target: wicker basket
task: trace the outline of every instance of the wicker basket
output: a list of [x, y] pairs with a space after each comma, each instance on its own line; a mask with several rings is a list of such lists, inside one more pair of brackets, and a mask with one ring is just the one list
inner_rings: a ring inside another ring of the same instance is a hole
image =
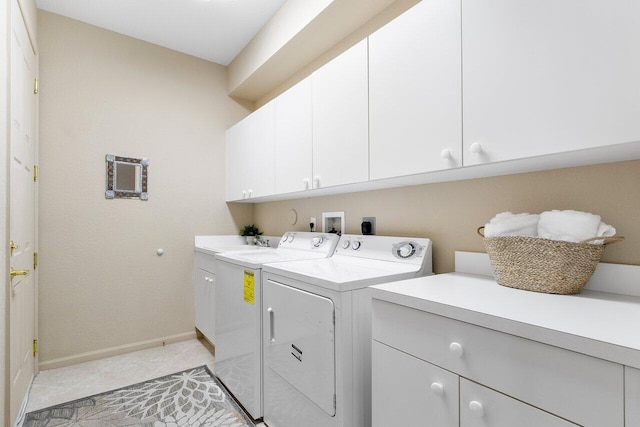
[[[531, 237], [509, 236], [486, 238], [482, 232], [485, 227], [480, 227], [477, 231], [479, 235], [483, 237], [484, 243], [494, 269], [495, 278], [500, 285], [519, 289], [552, 294], [577, 294], [593, 274], [606, 245], [624, 240], [624, 237], [594, 237], [578, 243]], [[602, 240], [604, 244], [592, 244], [587, 242]]]

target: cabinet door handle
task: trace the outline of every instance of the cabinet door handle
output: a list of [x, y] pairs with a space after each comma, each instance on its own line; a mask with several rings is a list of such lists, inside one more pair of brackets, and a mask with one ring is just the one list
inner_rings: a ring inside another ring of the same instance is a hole
[[444, 393], [444, 388], [442, 384], [437, 382], [435, 382], [431, 384], [430, 388], [433, 393], [439, 396], [442, 396]]
[[314, 188], [319, 188], [320, 186], [320, 178], [319, 176], [315, 176], [313, 179], [314, 184]]
[[478, 154], [482, 152], [482, 147], [480, 143], [476, 142], [475, 142], [471, 144], [470, 148], [470, 152], [476, 154]]
[[474, 416], [479, 417], [483, 417], [484, 415], [484, 409], [482, 403], [477, 401], [471, 401], [469, 404], [469, 409]]
[[266, 310], [269, 314], [270, 330], [270, 342], [273, 343], [275, 342], [275, 314], [274, 310], [270, 307]]
[[304, 178], [303, 180], [304, 186], [304, 190], [308, 190], [309, 189], [309, 185], [310, 183], [308, 178]]
[[450, 149], [446, 148], [442, 150], [440, 154], [442, 159], [443, 159], [447, 160], [451, 158], [451, 153]]
[[464, 350], [461, 344], [457, 342], [452, 342], [449, 347], [450, 352], [454, 355], [459, 358], [463, 356], [464, 352]]

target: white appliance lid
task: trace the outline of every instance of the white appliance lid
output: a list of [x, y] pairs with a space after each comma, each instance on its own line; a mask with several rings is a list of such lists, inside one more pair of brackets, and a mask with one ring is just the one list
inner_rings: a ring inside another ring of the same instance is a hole
[[327, 253], [285, 249], [273, 249], [263, 248], [266, 250], [256, 251], [248, 251], [217, 254], [216, 259], [244, 266], [250, 268], [260, 268], [263, 264], [285, 262], [290, 262], [298, 260], [321, 259], [326, 258]]
[[297, 280], [314, 285], [339, 291], [345, 291], [367, 287], [374, 284], [378, 284], [415, 277], [420, 270], [420, 265], [340, 256], [335, 255], [330, 258], [268, 264], [263, 267], [264, 271]]

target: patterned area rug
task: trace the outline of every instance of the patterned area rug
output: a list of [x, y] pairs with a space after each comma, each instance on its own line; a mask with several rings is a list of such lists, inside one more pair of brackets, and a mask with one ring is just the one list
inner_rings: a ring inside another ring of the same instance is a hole
[[206, 365], [112, 391], [53, 406], [26, 414], [23, 427], [45, 427], [78, 426], [89, 427], [112, 426], [185, 427], [255, 427], [255, 425], [212, 374]]

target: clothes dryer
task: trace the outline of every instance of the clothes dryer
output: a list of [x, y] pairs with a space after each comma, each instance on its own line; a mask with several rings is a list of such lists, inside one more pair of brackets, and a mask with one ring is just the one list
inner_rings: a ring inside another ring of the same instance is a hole
[[264, 420], [271, 427], [365, 427], [371, 425], [371, 297], [367, 286], [432, 274], [432, 255], [431, 240], [424, 238], [342, 235], [332, 258], [264, 264], [262, 276], [264, 385]]
[[324, 258], [332, 255], [340, 236], [332, 234], [305, 232], [286, 232], [277, 247], [258, 251], [224, 253], [216, 255], [215, 336], [215, 374], [254, 420], [263, 417], [262, 402], [262, 312], [262, 290], [261, 271], [266, 263], [315, 259]]

